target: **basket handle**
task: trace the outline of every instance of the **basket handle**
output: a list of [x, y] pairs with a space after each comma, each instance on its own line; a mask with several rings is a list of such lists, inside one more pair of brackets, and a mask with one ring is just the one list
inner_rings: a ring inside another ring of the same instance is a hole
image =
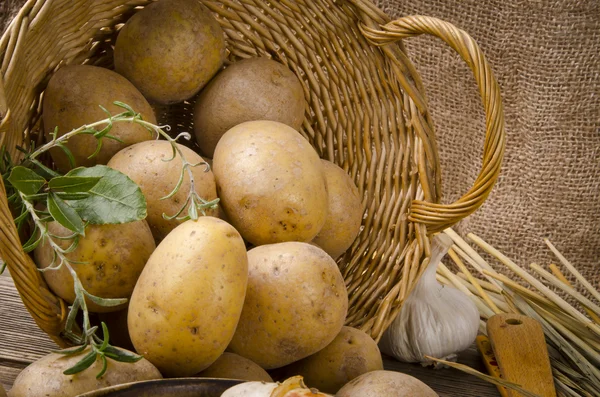
[[474, 184], [468, 192], [455, 202], [450, 204], [441, 204], [418, 200], [413, 200], [409, 214], [409, 220], [426, 225], [429, 233], [439, 232], [451, 226], [472, 213], [481, 206], [490, 193], [498, 177], [505, 148], [504, 113], [498, 84], [492, 72], [491, 68], [477, 44], [467, 33], [451, 24], [436, 18], [417, 15], [403, 17], [381, 26], [381, 30], [362, 25], [361, 30], [364, 36], [374, 45], [383, 46], [405, 38], [416, 36], [422, 34], [430, 34], [441, 39], [457, 52], [472, 70], [478, 85], [483, 102], [486, 116], [486, 131], [484, 147], [482, 168]]

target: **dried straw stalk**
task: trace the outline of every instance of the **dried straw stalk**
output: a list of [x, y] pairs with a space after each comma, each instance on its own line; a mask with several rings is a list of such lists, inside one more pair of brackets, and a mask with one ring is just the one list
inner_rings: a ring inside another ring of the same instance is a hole
[[[444, 231], [455, 243], [448, 254], [457, 267], [454, 272], [442, 263], [438, 270], [438, 280], [442, 283], [459, 289], [469, 296], [475, 303], [479, 309], [482, 320], [480, 328], [482, 333], [486, 333], [485, 322], [489, 317], [497, 313], [516, 313], [530, 316], [541, 323], [546, 337], [558, 397], [585, 396], [600, 396], [600, 294], [555, 247], [547, 238], [545, 242], [568, 272], [576, 279], [581, 289], [587, 291], [592, 299], [586, 297], [574, 286], [568, 280], [558, 266], [552, 264], [548, 267], [550, 271], [535, 263], [530, 265], [531, 273], [518, 265], [475, 234], [468, 234], [467, 239], [471, 241], [475, 247], [491, 255], [497, 262], [523, 281], [527, 287], [501, 274], [482, 257], [475, 249], [450, 228]], [[456, 364], [446, 363], [448, 365], [490, 381], [489, 377], [470, 368]], [[578, 307], [572, 306], [564, 297], [578, 303]], [[561, 290], [562, 296], [551, 289]]]

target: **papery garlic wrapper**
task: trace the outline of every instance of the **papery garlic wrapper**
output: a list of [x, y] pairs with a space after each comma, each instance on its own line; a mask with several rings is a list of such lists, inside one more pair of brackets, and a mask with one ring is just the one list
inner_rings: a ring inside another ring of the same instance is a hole
[[334, 397], [329, 394], [319, 392], [318, 390], [309, 388], [304, 384], [302, 376], [294, 376], [287, 379], [282, 383], [253, 381], [241, 383], [226, 390], [221, 397]]
[[452, 244], [452, 240], [448, 236], [441, 234], [434, 237], [432, 244], [432, 253], [429, 265], [405, 302], [398, 316], [385, 332], [379, 344], [380, 350], [384, 353], [404, 362], [419, 362], [430, 365], [431, 361], [424, 358], [425, 355], [442, 359], [455, 359], [457, 353], [466, 349], [473, 343], [477, 335], [479, 327], [479, 312], [473, 301], [459, 290], [439, 284], [436, 279], [436, 270], [441, 260]]

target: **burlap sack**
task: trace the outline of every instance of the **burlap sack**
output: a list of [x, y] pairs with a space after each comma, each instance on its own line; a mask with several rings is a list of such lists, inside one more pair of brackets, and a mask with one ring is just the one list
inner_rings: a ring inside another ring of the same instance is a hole
[[[457, 226], [459, 231], [474, 231], [524, 267], [533, 262], [548, 264], [556, 261], [541, 239], [546, 236], [574, 263], [595, 286], [599, 287], [600, 275], [600, 2], [596, 0], [487, 0], [375, 0], [391, 17], [412, 14], [424, 14], [448, 20], [470, 33], [480, 45], [494, 69], [502, 90], [506, 115], [507, 146], [503, 170], [494, 191], [481, 209]], [[405, 41], [410, 54], [427, 87], [430, 109], [436, 124], [443, 169], [445, 202], [453, 202], [471, 186], [480, 167], [484, 128], [484, 114], [470, 69], [448, 47], [432, 38], [423, 37]], [[2, 30], [25, 0], [0, 0], [0, 26]]]
[[[524, 267], [534, 262], [544, 265], [559, 263], [543, 242], [545, 236], [581, 271], [596, 288], [600, 288], [600, 0], [411, 0], [375, 0], [391, 16], [423, 14], [444, 19], [469, 32], [478, 43], [491, 64], [500, 85], [504, 103], [507, 139], [505, 159], [498, 183], [483, 207], [458, 225], [457, 230], [474, 232]], [[485, 121], [478, 93], [471, 72], [459, 57], [444, 44], [430, 37], [405, 40], [409, 55], [423, 79], [436, 129], [443, 172], [444, 202], [453, 202], [472, 185], [480, 163]]]

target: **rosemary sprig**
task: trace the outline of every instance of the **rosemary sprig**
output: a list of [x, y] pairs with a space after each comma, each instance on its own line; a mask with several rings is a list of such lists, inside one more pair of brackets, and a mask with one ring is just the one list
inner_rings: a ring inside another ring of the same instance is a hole
[[[84, 236], [87, 222], [99, 224], [128, 222], [146, 218], [145, 200], [138, 187], [128, 178], [119, 172], [104, 166], [76, 169], [62, 176], [39, 161], [39, 157], [49, 150], [57, 147], [63, 150], [74, 168], [75, 160], [67, 145], [69, 139], [78, 135], [93, 135], [97, 140], [96, 150], [90, 157], [96, 156], [102, 147], [104, 139], [120, 140], [109, 133], [114, 124], [126, 122], [139, 124], [148, 130], [156, 140], [162, 138], [169, 142], [173, 149], [173, 156], [163, 161], [171, 161], [177, 156], [181, 157], [182, 165], [179, 181], [170, 193], [161, 199], [170, 198], [179, 191], [187, 172], [190, 182], [190, 189], [186, 201], [175, 215], [162, 214], [167, 219], [196, 219], [207, 210], [216, 206], [218, 200], [206, 201], [196, 193], [192, 168], [203, 164], [208, 172], [208, 163], [193, 164], [187, 161], [177, 141], [182, 138], [191, 139], [190, 133], [182, 133], [172, 139], [168, 133], [170, 126], [160, 126], [146, 121], [128, 105], [121, 102], [114, 102], [123, 112], [112, 116], [104, 107], [107, 118], [75, 129], [61, 136], [54, 130], [50, 141], [36, 149], [32, 148], [30, 152], [18, 148], [26, 154], [18, 166], [14, 165], [4, 147], [0, 148], [0, 173], [5, 181], [10, 203], [17, 214], [15, 222], [19, 228], [29, 220], [34, 228], [30, 238], [23, 246], [26, 252], [32, 251], [41, 243], [49, 245], [53, 253], [53, 259], [49, 266], [39, 271], [53, 271], [66, 267], [73, 278], [75, 297], [67, 318], [63, 335], [79, 347], [60, 351], [65, 354], [76, 354], [91, 346], [90, 352], [64, 374], [72, 374], [82, 371], [92, 365], [99, 356], [103, 363], [103, 368], [98, 377], [102, 376], [106, 369], [106, 358], [130, 362], [140, 360], [140, 356], [115, 348], [108, 343], [108, 329], [102, 324], [104, 338], [100, 339], [96, 334], [98, 327], [91, 325], [87, 303], [87, 299], [101, 306], [114, 306], [126, 303], [127, 299], [107, 299], [93, 295], [84, 288], [73, 266], [78, 263], [69, 259], [68, 254], [76, 249], [80, 238]], [[88, 200], [92, 196], [101, 197], [108, 208], [117, 201], [122, 207], [122, 198], [109, 196], [124, 190], [129, 198], [131, 189], [141, 196], [131, 202], [130, 208], [115, 207], [115, 211], [105, 211], [104, 218], [101, 211], [92, 211], [96, 216], [87, 220], [88, 210], [85, 205], [97, 205], [98, 201]], [[58, 236], [49, 232], [48, 224], [54, 220], [73, 232], [68, 236]], [[83, 322], [80, 333], [76, 329], [75, 322], [78, 311], [83, 312]], [[35, 208], [38, 203], [46, 203], [46, 210]], [[67, 240], [71, 243], [65, 249], [62, 240]], [[0, 272], [7, 265], [0, 263]], [[187, 213], [180, 217], [187, 206]], [[101, 186], [106, 190], [99, 193]]]

